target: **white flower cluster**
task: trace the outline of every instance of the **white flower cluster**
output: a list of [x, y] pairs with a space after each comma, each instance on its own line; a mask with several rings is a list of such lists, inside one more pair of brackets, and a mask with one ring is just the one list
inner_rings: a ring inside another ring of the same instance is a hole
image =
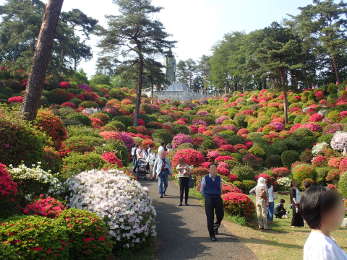
[[283, 178], [279, 178], [277, 181], [278, 185], [282, 186], [286, 188], [289, 188], [291, 185], [291, 179], [288, 177], [281, 177]]
[[83, 113], [90, 115], [98, 112], [101, 110], [98, 108], [86, 108], [82, 110], [82, 114]]
[[343, 152], [347, 147], [347, 132], [337, 131], [334, 135], [331, 141], [331, 146], [334, 150]]
[[150, 237], [156, 236], [155, 221], [156, 212], [148, 195], [148, 190], [137, 181], [133, 180], [122, 172], [117, 170], [91, 170], [79, 174], [67, 180], [66, 183], [70, 194], [68, 200], [69, 206], [72, 207], [91, 211], [103, 218], [110, 228], [110, 234], [122, 247], [132, 247], [145, 241]]
[[[14, 181], [23, 184], [29, 185], [35, 182], [43, 185], [47, 185], [48, 189], [47, 193], [52, 196], [59, 195], [63, 193], [65, 189], [63, 183], [50, 172], [52, 171], [46, 171], [41, 168], [41, 164], [40, 162], [35, 165], [34, 163], [31, 168], [27, 167], [26, 165], [22, 164], [17, 167], [13, 167], [13, 165], [9, 165], [9, 171]], [[32, 194], [26, 194], [27, 197], [30, 198]]]
[[330, 146], [325, 142], [320, 142], [322, 143], [317, 143], [317, 144], [313, 146], [312, 150], [312, 154], [315, 156], [321, 153], [326, 148]]

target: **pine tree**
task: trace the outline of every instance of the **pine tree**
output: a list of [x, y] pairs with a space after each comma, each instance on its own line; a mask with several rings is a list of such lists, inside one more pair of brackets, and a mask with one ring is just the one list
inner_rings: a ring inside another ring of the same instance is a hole
[[108, 54], [108, 57], [113, 58], [117, 57], [121, 55], [124, 62], [130, 63], [137, 69], [137, 80], [136, 101], [134, 115], [134, 125], [137, 126], [139, 117], [141, 102], [142, 91], [145, 81], [145, 67], [146, 59], [158, 54], [163, 54], [171, 47], [173, 47], [174, 42], [168, 40], [169, 35], [165, 31], [164, 26], [157, 20], [152, 19], [153, 14], [160, 12], [161, 8], [153, 6], [150, 0], [113, 0], [119, 7], [120, 15], [107, 17], [108, 21], [108, 28], [101, 31], [101, 35], [103, 38], [99, 45], [102, 49], [104, 54]]

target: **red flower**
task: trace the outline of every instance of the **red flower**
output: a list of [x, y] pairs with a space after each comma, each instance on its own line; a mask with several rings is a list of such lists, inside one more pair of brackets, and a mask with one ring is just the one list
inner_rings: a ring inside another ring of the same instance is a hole
[[8, 102], [11, 103], [22, 103], [24, 101], [24, 97], [20, 96], [16, 96], [8, 98]]
[[38, 215], [47, 217], [51, 218], [55, 218], [58, 217], [65, 208], [65, 206], [59, 201], [54, 198], [51, 197], [43, 198], [43, 196], [40, 196], [40, 199], [37, 200], [32, 203], [27, 205], [23, 210], [23, 213], [27, 215]]
[[31, 249], [34, 251], [41, 251], [44, 249], [41, 247], [35, 247]]
[[119, 159], [118, 158], [115, 153], [111, 152], [107, 152], [102, 155], [102, 159], [107, 162], [112, 164], [116, 164], [119, 168], [122, 168], [123, 166], [122, 161]]
[[70, 83], [66, 81], [63, 81], [59, 83], [59, 86], [62, 88], [69, 88], [70, 87]]

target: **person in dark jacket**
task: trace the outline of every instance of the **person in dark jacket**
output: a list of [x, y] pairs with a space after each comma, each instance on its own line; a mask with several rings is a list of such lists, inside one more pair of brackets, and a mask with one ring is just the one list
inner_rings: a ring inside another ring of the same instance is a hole
[[[220, 226], [224, 216], [224, 212], [223, 203], [221, 196], [222, 192], [222, 182], [220, 176], [217, 175], [217, 168], [215, 164], [212, 164], [210, 167], [209, 174], [203, 177], [200, 190], [203, 195], [204, 195], [205, 199], [205, 211], [207, 219], [207, 226], [209, 233], [211, 241], [216, 241], [215, 235], [218, 234], [218, 229]], [[216, 215], [216, 222], [214, 222], [214, 215]]]

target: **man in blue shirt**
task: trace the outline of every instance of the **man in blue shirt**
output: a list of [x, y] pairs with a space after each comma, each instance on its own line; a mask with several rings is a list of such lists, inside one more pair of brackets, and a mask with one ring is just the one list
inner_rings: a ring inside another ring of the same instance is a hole
[[[221, 197], [222, 191], [222, 182], [220, 176], [217, 175], [217, 168], [215, 164], [212, 164], [210, 167], [209, 174], [203, 177], [201, 184], [200, 192], [204, 195], [205, 199], [205, 211], [207, 218], [207, 225], [211, 241], [217, 241], [215, 236], [218, 232], [218, 229], [220, 226], [224, 216], [224, 211], [223, 202]], [[214, 217], [215, 213], [217, 220], [214, 224]]]

